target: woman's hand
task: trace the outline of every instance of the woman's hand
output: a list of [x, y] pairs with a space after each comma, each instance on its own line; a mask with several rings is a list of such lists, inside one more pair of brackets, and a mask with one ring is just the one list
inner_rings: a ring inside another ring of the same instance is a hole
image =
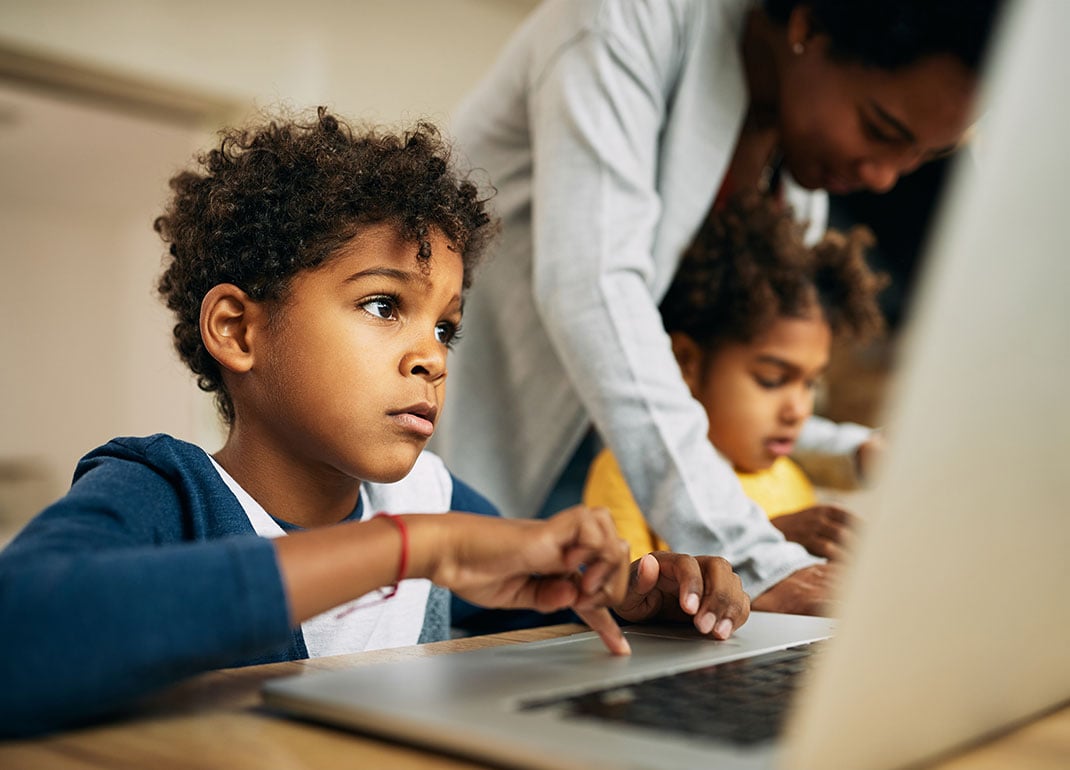
[[770, 522], [789, 540], [803, 545], [811, 554], [834, 561], [842, 561], [852, 546], [853, 532], [858, 526], [858, 518], [844, 509], [830, 505], [819, 505], [793, 513], [784, 514], [771, 519]]
[[750, 601], [731, 565], [724, 558], [704, 556], [697, 557], [669, 552], [655, 552], [633, 562], [627, 596], [615, 609], [620, 617], [630, 621], [645, 621], [658, 618], [669, 620], [692, 620], [697, 630], [719, 639], [726, 639], [747, 620], [750, 610]]
[[[628, 582], [628, 545], [617, 536], [612, 520], [605, 509], [576, 506], [545, 520], [513, 520], [454, 513], [420, 517], [413, 523], [414, 557], [428, 559], [427, 577], [469, 601], [487, 607], [510, 608], [531, 608], [544, 613], [570, 607], [594, 630], [599, 633], [609, 650], [616, 654], [629, 654], [630, 648], [606, 607], [616, 605], [624, 600]], [[424, 529], [433, 527], [430, 540], [425, 536]]]

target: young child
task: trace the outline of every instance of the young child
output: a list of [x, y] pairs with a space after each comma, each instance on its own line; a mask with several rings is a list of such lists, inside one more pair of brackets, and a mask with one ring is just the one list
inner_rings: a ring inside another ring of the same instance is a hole
[[[852, 515], [840, 508], [818, 504], [811, 481], [790, 457], [803, 425], [813, 412], [815, 389], [827, 365], [833, 342], [851, 338], [861, 341], [880, 331], [883, 321], [875, 298], [884, 281], [867, 268], [863, 253], [872, 240], [868, 232], [859, 227], [846, 234], [831, 231], [812, 249], [803, 244], [803, 228], [794, 221], [790, 211], [768, 196], [750, 195], [733, 199], [703, 224], [683, 259], [659, 310], [686, 383], [708, 414], [710, 443], [732, 463], [748, 495], [757, 502], [787, 538], [800, 543], [814, 554], [834, 560], [841, 558], [850, 538]], [[670, 547], [647, 526], [612, 455], [605, 450], [594, 460], [585, 487], [584, 504], [609, 507], [620, 535], [628, 540], [633, 558]]]
[[0, 691], [0, 731], [11, 736], [65, 727], [107, 714], [143, 694], [207, 669], [364, 650], [446, 637], [449, 589], [479, 605], [553, 610], [572, 606], [602, 637], [612, 653], [629, 650], [607, 607], [626, 620], [690, 616], [700, 631], [725, 639], [747, 617], [749, 603], [729, 565], [721, 559], [678, 556], [644, 560], [627, 569], [626, 548], [605, 511], [572, 508], [547, 521], [509, 520], [449, 511], [494, 512], [487, 502], [455, 478], [424, 448], [443, 406], [447, 351], [459, 336], [464, 292], [492, 225], [472, 184], [456, 177], [439, 134], [426, 123], [401, 136], [373, 130], [359, 133], [323, 109], [311, 121], [276, 120], [251, 129], [225, 131], [220, 145], [172, 180], [173, 200], [154, 226], [171, 248], [159, 290], [175, 314], [174, 339], [178, 352], [216, 401], [230, 433], [215, 454], [165, 435], [115, 439], [82, 458], [69, 493], [34, 519], [0, 555]]

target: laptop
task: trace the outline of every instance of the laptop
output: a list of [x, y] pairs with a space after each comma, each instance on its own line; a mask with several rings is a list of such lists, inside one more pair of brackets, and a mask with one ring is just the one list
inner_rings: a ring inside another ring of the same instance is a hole
[[[1070, 62], [1063, 37], [1070, 24], [1070, 3], [1021, 2], [1011, 7], [992, 56], [977, 168], [959, 162], [934, 233], [887, 419], [891, 447], [874, 487], [861, 504], [866, 524], [835, 619], [757, 613], [725, 643], [701, 639], [687, 628], [628, 628], [632, 657], [610, 657], [593, 634], [309, 674], [268, 682], [262, 691], [267, 705], [284, 713], [516, 768], [891, 768], [920, 763], [999, 733], [1070, 700], [1070, 393], [1070, 226], [1066, 222]], [[742, 700], [764, 688], [772, 692], [769, 727], [721, 727], [749, 707]], [[660, 701], [657, 688], [671, 681], [691, 692]], [[736, 676], [775, 670], [764, 684], [738, 684]]]

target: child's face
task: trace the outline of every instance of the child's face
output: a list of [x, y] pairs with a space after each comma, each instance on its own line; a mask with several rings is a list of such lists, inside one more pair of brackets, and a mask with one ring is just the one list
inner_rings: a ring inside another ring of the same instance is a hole
[[430, 233], [431, 260], [417, 260], [418, 245], [403, 240], [391, 224], [377, 224], [366, 227], [319, 268], [299, 273], [292, 282], [291, 291], [275, 322], [268, 325], [257, 345], [267, 352], [255, 404], [244, 412], [263, 423], [260, 431], [286, 452], [291, 462], [366, 481], [394, 482], [406, 475], [431, 436], [444, 401], [447, 347], [461, 321], [462, 260], [439, 231]]
[[709, 420], [709, 439], [738, 471], [755, 472], [768, 468], [778, 458], [790, 453], [805, 420], [813, 413], [815, 385], [827, 366], [831, 342], [830, 328], [819, 313], [812, 318], [779, 318], [769, 330], [751, 343], [726, 343], [706, 356], [695, 377], [687, 378], [693, 394], [705, 407]]

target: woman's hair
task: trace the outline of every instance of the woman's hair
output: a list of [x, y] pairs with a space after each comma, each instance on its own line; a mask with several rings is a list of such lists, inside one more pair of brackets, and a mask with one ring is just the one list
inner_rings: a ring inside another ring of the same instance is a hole
[[808, 7], [814, 31], [828, 35], [831, 41], [830, 54], [838, 58], [890, 70], [910, 65], [926, 55], [951, 54], [973, 71], [978, 70], [993, 28], [998, 19], [1002, 0], [764, 0], [764, 6], [769, 17], [784, 24], [796, 6]]
[[829, 230], [819, 243], [811, 247], [804, 244], [804, 226], [793, 219], [791, 210], [767, 196], [749, 194], [732, 198], [724, 208], [709, 216], [687, 250], [660, 308], [666, 331], [685, 333], [708, 351], [728, 342], [750, 343], [770, 328], [778, 318], [813, 318], [817, 312], [829, 325], [835, 339], [866, 340], [883, 330], [883, 319], [875, 298], [886, 282], [884, 276], [875, 274], [867, 265], [863, 252], [874, 242], [871, 232], [860, 226], [845, 233]]
[[170, 180], [173, 195], [163, 215], [154, 220], [155, 229], [170, 246], [166, 267], [157, 288], [177, 318], [173, 339], [178, 353], [197, 376], [200, 389], [215, 393], [217, 406], [228, 424], [233, 418], [233, 406], [216, 362], [203, 345], [199, 330], [201, 299], [215, 285], [232, 282], [256, 301], [284, 300], [293, 276], [321, 264], [365, 226], [386, 221], [397, 226], [399, 233], [413, 243], [415, 260], [431, 257], [430, 230], [439, 229], [463, 260], [464, 288], [469, 287], [472, 270], [495, 229], [474, 184], [459, 177], [452, 166], [449, 149], [433, 125], [422, 122], [402, 134], [374, 128], [358, 130], [322, 108], [309, 120], [275, 118], [247, 128], [223, 129], [219, 146], [196, 157], [199, 169], [182, 171]]

